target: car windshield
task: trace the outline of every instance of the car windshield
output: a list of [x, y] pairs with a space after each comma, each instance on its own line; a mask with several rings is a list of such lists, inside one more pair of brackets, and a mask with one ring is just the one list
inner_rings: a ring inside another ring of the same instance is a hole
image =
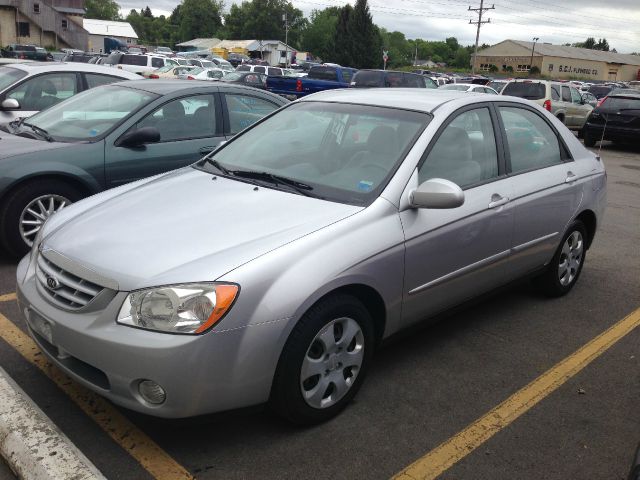
[[197, 75], [203, 72], [205, 69], [201, 67], [194, 67], [196, 68], [189, 69], [186, 73], [192, 76]]
[[634, 97], [616, 97], [610, 96], [602, 103], [601, 108], [606, 110], [617, 111], [640, 110], [640, 97], [632, 98]]
[[446, 90], [467, 91], [469, 88], [469, 86], [464, 84], [447, 84], [449, 85], [444, 85], [439, 88]]
[[[294, 183], [308, 195], [348, 204], [367, 205], [378, 196], [419, 135], [430, 121], [430, 115], [406, 110], [360, 105], [308, 101], [295, 104], [258, 123], [197, 165], [213, 173], [220, 173], [212, 161], [238, 177], [247, 176], [247, 172], [260, 173], [260, 177], [273, 176], [288, 181], [277, 184]], [[263, 115], [247, 105], [246, 112], [237, 112], [249, 125]]]
[[27, 76], [27, 73], [21, 70], [13, 68], [7, 67], [0, 67], [0, 91], [2, 91], [6, 88], [13, 84], [17, 81]]
[[537, 82], [511, 82], [505, 86], [502, 92], [503, 95], [508, 95], [533, 100], [537, 100], [545, 98], [546, 94], [546, 89], [544, 84]]
[[33, 116], [28, 119], [28, 124], [45, 131], [55, 140], [63, 142], [94, 141], [110, 131], [116, 125], [136, 111], [155, 99], [158, 95], [144, 91], [113, 85], [105, 85], [88, 90], [72, 97]]
[[507, 83], [503, 82], [493, 81], [488, 84], [488, 87], [492, 88], [498, 92], [498, 93], [503, 89], [506, 84]]
[[161, 67], [154, 71], [157, 73], [164, 73], [169, 72], [173, 67], [174, 69], [173, 65], [168, 65], [163, 67]]

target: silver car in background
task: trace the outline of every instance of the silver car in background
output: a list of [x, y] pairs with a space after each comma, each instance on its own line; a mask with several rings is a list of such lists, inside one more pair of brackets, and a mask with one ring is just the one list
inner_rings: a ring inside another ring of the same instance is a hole
[[553, 297], [568, 293], [577, 282], [606, 204], [606, 172], [601, 160], [588, 150], [551, 114], [523, 99], [426, 89], [331, 90], [303, 98], [264, 118], [194, 165], [110, 190], [69, 206], [49, 219], [17, 271], [18, 300], [32, 335], [44, 354], [78, 382], [127, 408], [162, 417], [185, 417], [268, 402], [276, 411], [297, 424], [317, 423], [337, 415], [357, 393], [379, 342], [402, 329], [520, 277], [531, 275], [544, 291]]

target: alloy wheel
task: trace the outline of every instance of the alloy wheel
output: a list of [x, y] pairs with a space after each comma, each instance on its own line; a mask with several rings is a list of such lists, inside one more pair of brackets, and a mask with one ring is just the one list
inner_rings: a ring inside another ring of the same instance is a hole
[[558, 269], [558, 277], [561, 285], [566, 286], [570, 285], [574, 280], [579, 271], [580, 265], [582, 261], [584, 245], [582, 234], [578, 231], [573, 231], [567, 238], [562, 248], [559, 260]]
[[19, 220], [19, 228], [21, 237], [28, 246], [31, 247], [36, 236], [41, 227], [50, 216], [59, 211], [72, 202], [68, 199], [60, 195], [52, 194], [46, 194], [38, 197], [32, 200], [22, 211]]

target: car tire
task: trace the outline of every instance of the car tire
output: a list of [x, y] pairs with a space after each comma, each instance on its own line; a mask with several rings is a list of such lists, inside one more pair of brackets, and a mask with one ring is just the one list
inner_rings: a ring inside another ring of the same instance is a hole
[[580, 275], [585, 262], [586, 254], [587, 231], [583, 222], [579, 220], [575, 220], [568, 228], [556, 252], [544, 273], [535, 279], [535, 283], [542, 292], [548, 296], [553, 297], [559, 297], [568, 293], [573, 287], [577, 281]]
[[585, 146], [588, 147], [594, 147], [596, 142], [596, 140], [593, 136], [589, 131], [588, 129], [584, 128], [583, 131], [583, 141]]
[[[24, 255], [30, 250], [31, 246], [28, 241], [32, 242], [37, 234], [38, 227], [53, 213], [83, 197], [76, 188], [60, 180], [40, 179], [22, 185], [9, 194], [0, 211], [0, 233], [3, 246], [12, 256], [19, 257]], [[29, 213], [28, 208], [35, 213]]]
[[355, 396], [361, 385], [373, 354], [374, 344], [373, 322], [370, 313], [359, 300], [349, 295], [337, 294], [321, 300], [304, 314], [291, 333], [282, 351], [273, 381], [270, 402], [272, 409], [290, 422], [300, 425], [310, 425], [320, 423], [330, 419], [342, 411]]

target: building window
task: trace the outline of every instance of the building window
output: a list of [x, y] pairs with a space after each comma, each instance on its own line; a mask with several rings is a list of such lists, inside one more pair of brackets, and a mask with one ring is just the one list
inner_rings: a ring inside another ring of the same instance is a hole
[[17, 22], [16, 26], [17, 30], [17, 36], [20, 37], [30, 37], [30, 24], [27, 22]]
[[68, 20], [64, 19], [62, 21], [62, 29], [65, 30], [68, 28]]
[[33, 8], [34, 13], [38, 14], [39, 12], [40, 14], [40, 4], [38, 3], [34, 3]]
[[530, 69], [530, 65], [518, 65], [516, 71], [519, 72], [528, 72]]
[[490, 64], [480, 64], [480, 70], [483, 71], [489, 71], [490, 69]]
[[553, 64], [549, 64], [548, 70], [551, 72], [552, 70], [553, 72], [554, 66]]

